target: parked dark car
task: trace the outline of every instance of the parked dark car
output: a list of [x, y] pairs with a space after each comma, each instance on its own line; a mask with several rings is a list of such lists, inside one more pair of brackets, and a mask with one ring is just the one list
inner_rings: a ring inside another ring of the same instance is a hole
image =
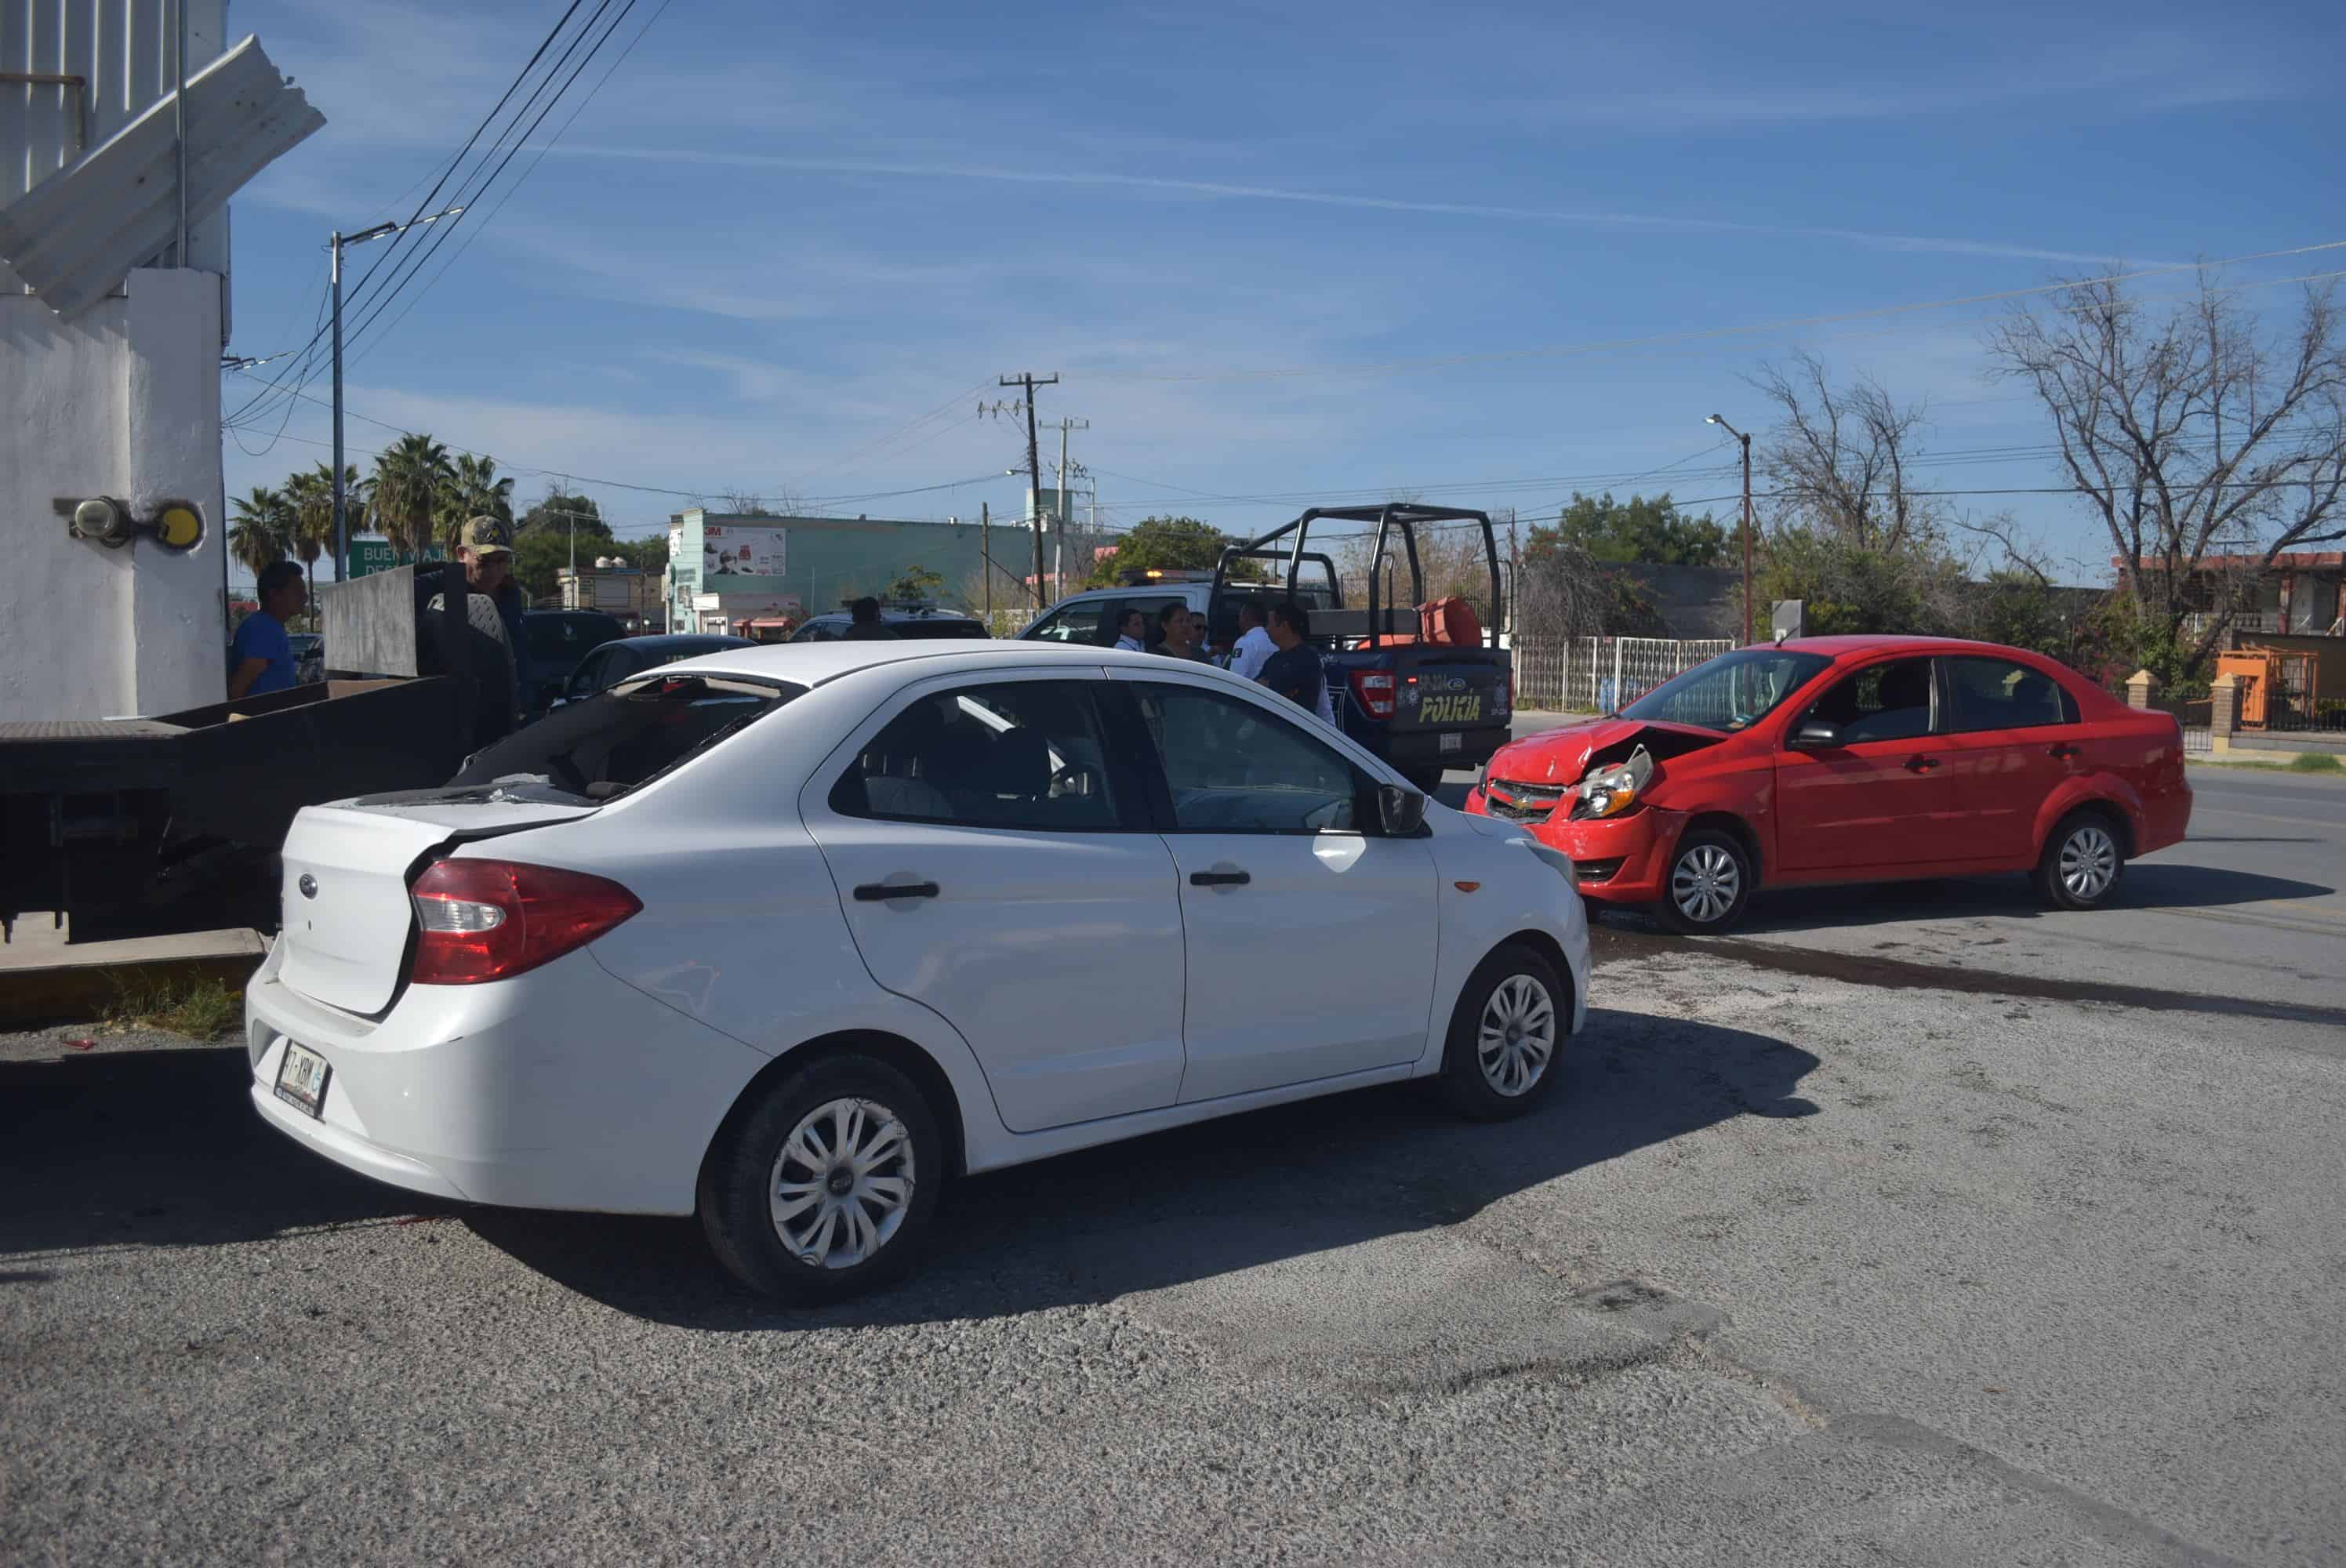
[[666, 664], [727, 649], [755, 646], [749, 638], [714, 634], [669, 634], [629, 637], [606, 643], [591, 650], [572, 673], [551, 706], [558, 707], [596, 695], [633, 676]]
[[[889, 606], [881, 608], [881, 624], [898, 638], [987, 638], [990, 635], [983, 622], [965, 615], [928, 606]], [[789, 638], [793, 643], [842, 639], [852, 621], [850, 612], [844, 609], [811, 616]]]
[[577, 610], [527, 611], [522, 619], [530, 687], [521, 697], [525, 718], [538, 718], [562, 695], [574, 673], [586, 656], [597, 647], [626, 637], [626, 629], [617, 618], [599, 612]]

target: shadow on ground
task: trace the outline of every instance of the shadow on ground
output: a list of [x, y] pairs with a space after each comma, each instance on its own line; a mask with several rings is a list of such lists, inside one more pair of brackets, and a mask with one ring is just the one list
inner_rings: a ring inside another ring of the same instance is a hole
[[309, 1153], [265, 1124], [249, 1101], [250, 1067], [241, 1045], [122, 1052], [0, 1064], [0, 1141], [10, 1152], [7, 1203], [0, 1207], [0, 1257], [132, 1246], [201, 1246], [251, 1241], [302, 1227], [392, 1219], [447, 1206], [372, 1182]]
[[[1923, 920], [1989, 918], [2033, 920], [2049, 912], [2028, 879], [2016, 873], [1972, 878], [1760, 891], [1752, 900], [1736, 935], [1756, 936]], [[2165, 863], [2153, 860], [2130, 862], [2111, 909], [2150, 911], [2214, 908], [2327, 897], [2337, 890], [2320, 885], [2229, 869]], [[1655, 929], [1641, 912], [1606, 910], [1605, 918], [1633, 929]]]
[[0, 1225], [0, 1287], [47, 1278], [44, 1255], [249, 1242], [308, 1227], [393, 1225], [416, 1213], [455, 1213], [484, 1241], [576, 1291], [637, 1317], [688, 1328], [744, 1329], [968, 1319], [1078, 1305], [1460, 1220], [1543, 1183], [1738, 1116], [1802, 1117], [1818, 1109], [1794, 1092], [1818, 1058], [1772, 1037], [1714, 1025], [1596, 1009], [1566, 1056], [1554, 1095], [1530, 1117], [1500, 1125], [1463, 1124], [1411, 1085], [1362, 1091], [1243, 1115], [968, 1179], [947, 1190], [929, 1259], [910, 1285], [859, 1304], [811, 1313], [782, 1310], [742, 1290], [713, 1263], [694, 1221], [462, 1207], [376, 1184], [308, 1153], [264, 1124], [250, 1104], [241, 1049], [136, 1052], [0, 1067], [0, 1125], [17, 1170]]
[[465, 1220], [481, 1237], [576, 1290], [629, 1314], [675, 1326], [730, 1329], [895, 1323], [995, 1316], [1089, 1304], [1401, 1233], [1461, 1222], [1499, 1201], [1576, 1171], [1743, 1115], [1790, 1118], [1818, 1112], [1793, 1091], [1819, 1059], [1781, 1041], [1744, 1030], [1595, 1009], [1547, 1105], [1520, 1122], [1464, 1125], [1412, 1085], [1370, 1090], [1241, 1115], [972, 1178], [948, 1189], [931, 1255], [913, 1281], [878, 1298], [818, 1312], [782, 1312], [744, 1293], [709, 1259], [695, 1223], [469, 1210]]

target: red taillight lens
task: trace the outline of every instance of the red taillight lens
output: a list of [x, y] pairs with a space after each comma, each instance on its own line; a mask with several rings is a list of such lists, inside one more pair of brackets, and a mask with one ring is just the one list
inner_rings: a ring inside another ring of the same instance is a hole
[[1372, 718], [1389, 720], [1393, 715], [1396, 703], [1395, 677], [1391, 672], [1374, 671], [1353, 671], [1350, 677], [1354, 699], [1363, 711]]
[[410, 890], [421, 931], [409, 979], [416, 984], [471, 984], [507, 978], [542, 965], [607, 932], [644, 907], [628, 890], [605, 879], [546, 867], [484, 860], [450, 859], [434, 862], [416, 880]]

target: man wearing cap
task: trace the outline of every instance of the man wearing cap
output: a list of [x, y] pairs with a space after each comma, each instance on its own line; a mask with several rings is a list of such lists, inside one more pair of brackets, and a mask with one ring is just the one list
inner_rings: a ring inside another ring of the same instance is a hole
[[[509, 718], [506, 728], [527, 708], [536, 688], [530, 684], [527, 646], [522, 631], [526, 600], [511, 576], [512, 537], [510, 525], [495, 516], [483, 514], [467, 519], [459, 534], [455, 553], [467, 578], [466, 618], [473, 629], [496, 643], [506, 653], [511, 704], [517, 711]], [[445, 600], [435, 593], [425, 607], [437, 611]]]

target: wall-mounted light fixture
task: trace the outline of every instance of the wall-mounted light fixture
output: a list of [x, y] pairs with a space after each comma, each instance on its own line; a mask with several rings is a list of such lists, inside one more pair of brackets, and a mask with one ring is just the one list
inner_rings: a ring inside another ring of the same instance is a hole
[[107, 495], [78, 499], [60, 497], [53, 501], [53, 508], [68, 521], [68, 533], [74, 537], [120, 549], [142, 535], [176, 553], [189, 550], [201, 541], [205, 531], [201, 514], [192, 503], [171, 499], [156, 504], [144, 516], [136, 516], [126, 504]]

